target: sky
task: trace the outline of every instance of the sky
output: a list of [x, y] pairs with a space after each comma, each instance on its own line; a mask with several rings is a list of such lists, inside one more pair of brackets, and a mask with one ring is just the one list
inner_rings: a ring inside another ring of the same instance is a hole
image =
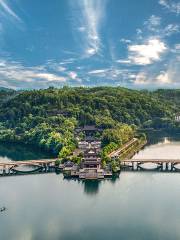
[[16, 89], [33, 89], [46, 88], [50, 86], [58, 87], [67, 86], [99, 86], [103, 85], [120, 86], [137, 89], [172, 88], [180, 88], [180, 0], [0, 0], [0, 86]]

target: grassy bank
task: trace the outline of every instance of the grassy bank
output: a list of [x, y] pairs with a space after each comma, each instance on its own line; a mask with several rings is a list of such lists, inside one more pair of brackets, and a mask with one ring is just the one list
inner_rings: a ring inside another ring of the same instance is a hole
[[120, 161], [125, 159], [129, 159], [133, 157], [136, 153], [146, 145], [147, 141], [145, 138], [142, 137], [139, 139], [132, 145], [123, 152], [119, 158]]

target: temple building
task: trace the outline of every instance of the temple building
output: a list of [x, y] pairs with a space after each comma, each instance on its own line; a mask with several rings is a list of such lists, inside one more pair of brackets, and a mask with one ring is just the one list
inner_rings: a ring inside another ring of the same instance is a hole
[[81, 150], [85, 150], [89, 148], [89, 143], [86, 141], [79, 141], [78, 144], [78, 148]]
[[83, 168], [100, 168], [101, 160], [101, 159], [98, 155], [98, 153], [96, 149], [91, 149], [84, 152], [84, 157], [82, 162], [83, 166]]
[[94, 136], [97, 132], [97, 128], [93, 126], [86, 126], [80, 129], [77, 129], [77, 132], [83, 131], [85, 135], [85, 139], [81, 141], [80, 139], [78, 142], [78, 148], [79, 152], [83, 154], [83, 158], [82, 159], [81, 164], [75, 166], [65, 167], [64, 170], [64, 176], [67, 177], [76, 177], [80, 179], [86, 180], [87, 179], [103, 179], [108, 177], [112, 177], [112, 173], [110, 170], [104, 169], [102, 167], [100, 154], [101, 152], [101, 141], [95, 138]]

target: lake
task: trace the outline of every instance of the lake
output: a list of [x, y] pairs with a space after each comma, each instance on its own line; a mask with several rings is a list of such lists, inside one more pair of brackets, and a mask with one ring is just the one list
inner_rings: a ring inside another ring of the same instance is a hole
[[[0, 178], [0, 207], [7, 206], [7, 211], [0, 213], [0, 240], [93, 240], [119, 239], [126, 240], [180, 240], [180, 230], [179, 226], [180, 220], [180, 173], [171, 173], [151, 172], [147, 172], [121, 172], [119, 179], [100, 181], [88, 181], [84, 182], [76, 180], [64, 180], [62, 174], [57, 175], [53, 173], [37, 175], [15, 176]], [[157, 158], [180, 158], [180, 136], [171, 136], [165, 133], [163, 134], [158, 133], [150, 135], [148, 145], [135, 156], [135, 158]], [[43, 153], [33, 149], [22, 146], [10, 145], [0, 145], [0, 161], [22, 160], [49, 157]]]

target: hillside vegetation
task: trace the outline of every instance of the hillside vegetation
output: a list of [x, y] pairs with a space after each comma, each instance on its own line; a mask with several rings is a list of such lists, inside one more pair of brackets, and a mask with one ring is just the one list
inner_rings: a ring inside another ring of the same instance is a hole
[[15, 96], [11, 93], [13, 97], [3, 96], [0, 91], [0, 99], [6, 98], [6, 101], [0, 101], [0, 141], [18, 141], [33, 144], [52, 152], [57, 155], [61, 149], [61, 155], [65, 156], [71, 153], [76, 146], [76, 141], [74, 135], [74, 130], [77, 126], [90, 125], [95, 125], [104, 129], [102, 136], [103, 143], [106, 144], [114, 143], [120, 145], [134, 136], [137, 128], [153, 128], [180, 129], [179, 124], [174, 121], [174, 115], [179, 112], [180, 90], [159, 90], [155, 92], [141, 91], [136, 91], [118, 87], [74, 88], [65, 87], [61, 89], [50, 88], [45, 90], [24, 91]]

